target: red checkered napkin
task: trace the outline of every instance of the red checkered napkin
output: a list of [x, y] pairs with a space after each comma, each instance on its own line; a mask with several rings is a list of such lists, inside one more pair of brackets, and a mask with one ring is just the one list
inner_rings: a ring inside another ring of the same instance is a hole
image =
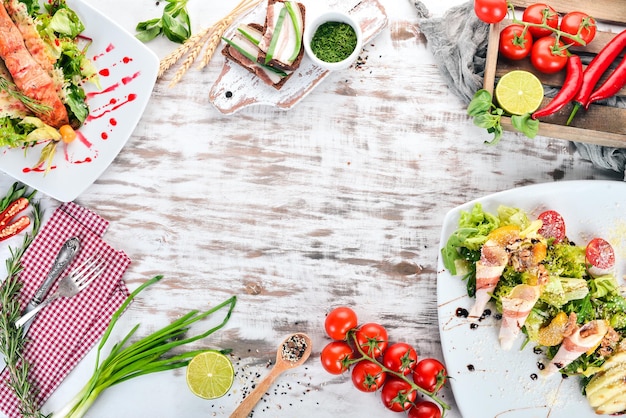
[[[45, 278], [62, 246], [70, 237], [77, 236], [80, 240], [80, 250], [50, 290], [49, 295], [55, 291], [61, 278], [97, 252], [102, 254], [107, 263], [104, 273], [77, 295], [69, 299], [62, 298], [54, 302], [39, 313], [28, 332], [29, 343], [25, 347], [25, 356], [31, 366], [30, 380], [39, 391], [37, 400], [41, 406], [75, 366], [102, 336], [112, 316], [129, 294], [122, 277], [131, 260], [123, 251], [117, 251], [102, 240], [109, 222], [89, 210], [71, 202], [58, 208], [36, 237], [22, 258], [23, 269], [20, 278], [24, 284], [20, 301], [24, 309]], [[8, 369], [0, 375], [0, 409], [10, 418], [19, 417], [19, 402], [5, 382], [8, 376]]]

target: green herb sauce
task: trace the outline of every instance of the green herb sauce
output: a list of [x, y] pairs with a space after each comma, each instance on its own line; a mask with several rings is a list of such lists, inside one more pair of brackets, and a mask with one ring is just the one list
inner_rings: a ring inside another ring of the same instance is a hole
[[357, 41], [356, 32], [349, 24], [342, 22], [326, 22], [319, 26], [312, 38], [311, 43], [311, 49], [317, 58], [328, 63], [333, 63], [342, 61], [350, 56], [356, 47]]

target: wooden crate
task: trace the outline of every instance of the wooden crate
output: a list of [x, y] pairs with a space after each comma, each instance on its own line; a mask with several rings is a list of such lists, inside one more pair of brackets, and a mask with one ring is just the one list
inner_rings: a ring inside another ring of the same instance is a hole
[[[626, 148], [626, 109], [594, 104], [586, 111], [581, 109], [568, 127], [566, 123], [574, 104], [568, 104], [561, 111], [540, 121], [539, 135], [568, 140], [622, 148]], [[562, 16], [569, 11], [576, 10], [582, 11], [594, 17], [597, 21], [615, 25], [617, 29], [613, 32], [598, 31], [595, 38], [588, 46], [570, 49], [574, 53], [593, 56], [598, 53], [606, 43], [622, 30], [626, 28], [626, 0], [580, 0], [575, 3], [567, 0], [549, 0], [545, 2], [555, 9]], [[532, 67], [529, 58], [519, 61], [513, 61], [498, 56], [498, 46], [500, 31], [512, 22], [506, 20], [497, 24], [491, 24], [484, 78], [484, 88], [492, 93], [497, 80], [503, 75], [512, 70], [519, 69], [530, 71], [540, 79], [545, 87], [560, 87], [564, 81], [565, 70], [553, 75], [542, 74]], [[523, 9], [537, 1], [513, 0], [512, 4], [516, 6], [516, 18], [521, 20]], [[509, 117], [502, 117], [502, 125], [505, 130], [514, 131]], [[621, 96], [626, 96], [626, 88], [617, 93]], [[550, 98], [544, 97], [542, 107], [549, 102]]]

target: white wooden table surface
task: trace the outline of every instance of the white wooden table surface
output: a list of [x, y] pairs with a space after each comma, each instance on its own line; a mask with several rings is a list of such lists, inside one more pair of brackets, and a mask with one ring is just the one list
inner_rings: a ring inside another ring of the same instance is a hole
[[[191, 309], [204, 309], [237, 294], [237, 308], [226, 328], [193, 347], [233, 348], [237, 378], [228, 396], [209, 402], [193, 396], [186, 386], [183, 369], [135, 379], [106, 391], [88, 413], [88, 418], [173, 417], [227, 417], [273, 362], [278, 344], [289, 332], [304, 331], [314, 339], [314, 353], [305, 366], [281, 377], [255, 410], [254, 417], [400, 416], [384, 409], [377, 395], [357, 392], [348, 376], [328, 375], [319, 364], [319, 352], [328, 341], [323, 332], [324, 314], [337, 305], [350, 305], [363, 321], [376, 321], [388, 328], [391, 340], [412, 343], [422, 357], [442, 358], [437, 322], [436, 269], [441, 222], [447, 211], [464, 202], [499, 191], [531, 184], [579, 179], [621, 179], [620, 174], [594, 169], [568, 142], [546, 138], [529, 139], [509, 132], [495, 148], [482, 142], [490, 137], [467, 117], [463, 103], [449, 92], [418, 28], [416, 13], [410, 0], [381, 0], [389, 16], [389, 25], [367, 48], [365, 65], [329, 75], [308, 97], [288, 112], [267, 107], [250, 108], [233, 115], [222, 115], [208, 102], [208, 93], [223, 64], [219, 53], [204, 71], [190, 70], [175, 88], [168, 87], [171, 74], [158, 82], [144, 116], [124, 149], [98, 180], [75, 200], [111, 221], [106, 237], [113, 246], [125, 250], [133, 261], [125, 277], [131, 290], [158, 273], [166, 278], [144, 292], [118, 324], [118, 335], [140, 322], [143, 336]], [[133, 33], [136, 22], [161, 15], [164, 1], [85, 0]], [[208, 26], [229, 12], [237, 1], [188, 1], [195, 32]], [[89, 355], [43, 408], [48, 412], [68, 401], [90, 374], [94, 357]], [[438, 16], [461, 0], [425, 0], [432, 14]], [[149, 44], [161, 59], [176, 46], [160, 39]], [[446, 392], [444, 398], [454, 406], [453, 394]], [[3, 190], [12, 180], [2, 175]], [[461, 417], [454, 408], [448, 417]]]

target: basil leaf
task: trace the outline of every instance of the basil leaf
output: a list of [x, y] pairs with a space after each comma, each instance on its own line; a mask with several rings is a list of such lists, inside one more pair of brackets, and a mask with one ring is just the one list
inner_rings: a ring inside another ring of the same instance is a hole
[[174, 42], [178, 43], [182, 43], [188, 39], [190, 35], [190, 32], [185, 25], [185, 24], [172, 16], [168, 14], [164, 14], [162, 19], [163, 23], [163, 32], [168, 39]]
[[156, 18], [147, 21], [141, 22], [137, 24], [136, 29], [139, 32], [134, 36], [142, 42], [147, 42], [152, 40], [162, 33], [161, 18]]
[[537, 135], [539, 127], [539, 121], [531, 118], [531, 114], [528, 113], [523, 115], [515, 115], [511, 116], [511, 122], [514, 128], [521, 132], [529, 138], [533, 138]]
[[491, 94], [486, 90], [482, 89], [477, 91], [473, 97], [472, 101], [469, 103], [467, 111], [468, 115], [472, 116], [476, 116], [481, 113], [488, 112], [492, 105], [492, 99]]

